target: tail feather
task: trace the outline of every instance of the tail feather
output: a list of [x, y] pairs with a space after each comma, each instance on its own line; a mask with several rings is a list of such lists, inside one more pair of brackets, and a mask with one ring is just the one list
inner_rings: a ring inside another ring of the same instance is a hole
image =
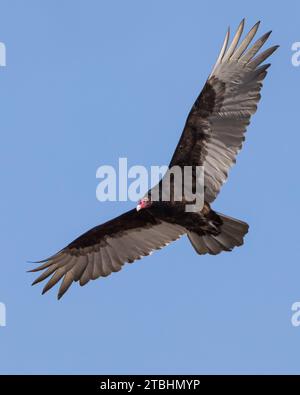
[[220, 233], [216, 235], [211, 234], [201, 235], [195, 232], [188, 232], [188, 236], [191, 243], [198, 254], [210, 254], [214, 255], [218, 254], [222, 251], [231, 251], [234, 247], [242, 245], [245, 234], [248, 232], [249, 227], [247, 223], [219, 213], [215, 213], [220, 217], [222, 223], [220, 226]]

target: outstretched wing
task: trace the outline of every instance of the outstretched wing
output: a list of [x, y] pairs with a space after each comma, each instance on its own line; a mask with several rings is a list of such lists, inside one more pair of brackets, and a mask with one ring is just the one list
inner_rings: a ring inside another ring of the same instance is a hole
[[89, 280], [93, 280], [99, 277], [105, 277], [114, 272], [119, 271], [126, 262], [130, 263], [144, 256], [148, 255], [154, 250], [160, 249], [178, 238], [186, 232], [184, 227], [166, 222], [156, 218], [147, 210], [142, 210], [138, 212], [134, 209], [116, 218], [90, 230], [72, 242], [62, 250], [48, 259], [38, 262], [43, 264], [30, 272], [34, 272], [44, 270], [44, 272], [35, 280], [33, 284], [43, 281], [51, 275], [52, 276], [43, 289], [43, 294], [47, 291], [63, 278], [58, 293], [58, 299], [63, 295], [74, 281], [79, 281], [82, 286], [86, 284]]
[[189, 114], [180, 140], [171, 161], [170, 166], [204, 166], [204, 197], [206, 202], [211, 202], [215, 199], [228, 175], [228, 171], [235, 162], [237, 154], [242, 146], [246, 129], [250, 122], [250, 116], [256, 112], [263, 80], [267, 73], [268, 64], [261, 65], [279, 46], [274, 46], [255, 56], [268, 38], [271, 32], [266, 33], [253, 44], [251, 48], [247, 49], [257, 31], [260, 22], [256, 23], [238, 46], [244, 25], [244, 19], [240, 24], [230, 46], [228, 48], [229, 28], [220, 53], [216, 63], [201, 93], [194, 104]]

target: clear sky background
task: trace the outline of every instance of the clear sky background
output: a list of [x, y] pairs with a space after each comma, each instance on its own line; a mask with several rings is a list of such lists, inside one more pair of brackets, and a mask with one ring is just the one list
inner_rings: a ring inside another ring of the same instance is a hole
[[[124, 373], [300, 373], [300, 328], [291, 325], [291, 305], [300, 298], [299, 205], [299, 109], [300, 69], [291, 65], [291, 43], [300, 41], [299, 2], [287, 1], [278, 4], [267, 2], [213, 1], [74, 1], [0, 0], [0, 40], [7, 46], [7, 68], [0, 67], [1, 260], [0, 269], [0, 300], [7, 306], [7, 327], [0, 327], [0, 373]], [[141, 164], [146, 166], [167, 164], [180, 136], [188, 111], [203, 85], [216, 59], [228, 25], [235, 29], [243, 17], [247, 18], [246, 30], [260, 19], [262, 23], [259, 33], [274, 30], [268, 44], [280, 44], [281, 48], [272, 56], [272, 66], [265, 82], [258, 111], [248, 129], [246, 143], [228, 180], [213, 207], [217, 210], [246, 221], [251, 225], [243, 248], [215, 256], [198, 256], [185, 238], [105, 279], [95, 281], [82, 288], [75, 284], [60, 302], [56, 300], [56, 289], [41, 297], [41, 286], [31, 287], [34, 276], [25, 272], [33, 266], [25, 261], [42, 259], [56, 252], [84, 231], [134, 206], [132, 202], [101, 203], [96, 200], [95, 193], [98, 182], [95, 176], [97, 167], [104, 164], [116, 165], [119, 157], [128, 157], [129, 165]]]

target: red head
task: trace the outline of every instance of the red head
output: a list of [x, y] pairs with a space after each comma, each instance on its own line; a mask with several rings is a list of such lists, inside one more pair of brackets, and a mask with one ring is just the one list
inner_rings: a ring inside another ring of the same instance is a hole
[[136, 210], [138, 211], [142, 209], [147, 208], [151, 206], [151, 202], [149, 198], [147, 197], [142, 198], [140, 201], [139, 200], [137, 207], [136, 205]]

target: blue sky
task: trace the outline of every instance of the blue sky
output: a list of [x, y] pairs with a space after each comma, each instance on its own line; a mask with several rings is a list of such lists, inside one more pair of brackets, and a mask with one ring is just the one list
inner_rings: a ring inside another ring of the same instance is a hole
[[[291, 326], [291, 304], [300, 300], [299, 203], [298, 169], [300, 134], [298, 123], [300, 69], [291, 65], [291, 43], [300, 40], [299, 18], [300, 2], [289, 1], [274, 5], [269, 2], [253, 1], [243, 4], [239, 1], [214, 2], [188, 1], [43, 1], [0, 0], [0, 40], [7, 46], [7, 67], [0, 67], [1, 140], [0, 151], [1, 185], [1, 236], [0, 301], [7, 307], [7, 327], [0, 327], [0, 373], [124, 373], [300, 373], [300, 327]], [[216, 210], [247, 221], [251, 227], [243, 247], [214, 257], [197, 255], [185, 238], [105, 279], [92, 282], [83, 288], [75, 284], [59, 303], [55, 291], [41, 297], [41, 287], [30, 287], [34, 276], [25, 272], [32, 266], [25, 261], [44, 258], [54, 253], [84, 231], [132, 207], [132, 202], [98, 202], [95, 197], [97, 167], [104, 164], [116, 165], [119, 157], [127, 157], [129, 165], [142, 164], [146, 166], [167, 164], [179, 138], [186, 116], [214, 64], [228, 24], [234, 29], [243, 17], [247, 18], [247, 29], [261, 19], [260, 33], [273, 29], [270, 44], [280, 44], [281, 48], [272, 56], [272, 66], [265, 82], [259, 109], [248, 129], [246, 143], [226, 184], [213, 206]]]

